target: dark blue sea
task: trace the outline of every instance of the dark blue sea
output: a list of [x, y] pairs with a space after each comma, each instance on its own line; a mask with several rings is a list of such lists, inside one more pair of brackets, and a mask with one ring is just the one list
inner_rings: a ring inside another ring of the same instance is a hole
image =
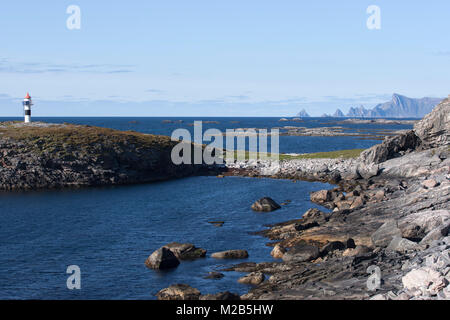
[[[270, 247], [265, 246], [268, 240], [252, 233], [263, 229], [265, 225], [298, 218], [308, 209], [316, 206], [309, 201], [309, 192], [329, 187], [325, 184], [317, 183], [231, 177], [220, 179], [213, 177], [195, 177], [158, 183], [127, 186], [54, 191], [22, 192], [0, 192], [0, 299], [155, 299], [156, 292], [175, 283], [185, 283], [197, 288], [204, 294], [229, 290], [243, 295], [250, 288], [236, 282], [241, 273], [225, 272], [225, 277], [219, 280], [202, 279], [210, 271], [217, 271], [228, 265], [244, 261], [223, 261], [210, 258], [209, 253], [231, 249], [247, 249], [249, 254], [248, 262], [271, 261]], [[311, 127], [330, 126], [336, 119], [312, 118], [300, 123], [288, 122], [280, 123], [277, 118], [39, 118], [35, 120], [57, 123], [65, 122], [91, 125], [156, 134], [169, 135], [177, 128], [194, 129], [191, 125], [194, 120], [215, 121], [219, 123], [204, 124], [202, 129], [215, 128], [222, 130], [236, 128], [270, 128], [284, 126], [300, 126]], [[353, 137], [298, 137], [280, 136], [280, 151], [284, 153], [305, 153], [369, 147], [380, 141], [364, 140]], [[207, 258], [182, 263], [174, 270], [163, 272], [147, 269], [144, 262], [151, 253], [163, 245], [174, 241], [188, 242], [208, 250]], [[278, 202], [293, 201], [274, 213], [255, 213], [249, 208], [254, 201], [268, 195]], [[68, 290], [66, 268], [71, 265], [79, 265], [81, 272], [81, 290]], [[408, 125], [349, 125], [350, 130], [367, 129], [408, 129]], [[212, 219], [226, 222], [222, 227], [216, 227], [209, 223]], [[0, 117], [0, 122], [13, 119]], [[171, 119], [174, 123], [162, 123]]]

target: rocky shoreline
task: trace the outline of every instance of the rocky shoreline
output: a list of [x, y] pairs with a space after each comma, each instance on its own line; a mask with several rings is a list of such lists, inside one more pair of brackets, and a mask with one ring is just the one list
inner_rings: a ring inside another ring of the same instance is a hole
[[[311, 200], [329, 210], [311, 209], [295, 220], [277, 224], [259, 232], [271, 241], [266, 244], [274, 248], [272, 252], [273, 259], [264, 263], [247, 262], [223, 268], [222, 272], [235, 271], [249, 273], [239, 281], [255, 286], [247, 293], [239, 298], [245, 300], [290, 299], [352, 299], [399, 300], [450, 299], [450, 102], [447, 98], [430, 114], [416, 124], [413, 130], [388, 138], [381, 144], [364, 151], [358, 159], [312, 159], [281, 161], [278, 173], [268, 176], [264, 173], [271, 163], [263, 161], [256, 163], [239, 162], [228, 164], [229, 175], [329, 182], [336, 186], [331, 190], [322, 190], [311, 194]], [[158, 295], [159, 299], [183, 299], [182, 290], [193, 291], [191, 287], [175, 285]], [[236, 299], [236, 295], [227, 292], [214, 295], [201, 296], [199, 291], [194, 289], [197, 294], [190, 299]]]
[[[267, 245], [274, 246], [274, 255], [283, 259], [266, 263], [238, 265], [228, 269], [249, 272], [262, 272], [270, 277], [241, 298], [246, 299], [383, 299], [388, 300], [425, 299], [450, 299], [450, 181], [450, 104], [447, 98], [432, 113], [416, 124], [414, 130], [395, 137], [386, 139], [383, 143], [365, 151], [357, 160], [308, 160], [282, 164], [278, 178], [303, 179], [325, 181], [337, 184], [333, 190], [324, 190], [311, 194], [311, 201], [330, 209], [331, 214], [315, 209], [309, 211], [300, 219], [275, 225], [260, 233], [272, 241]], [[250, 175], [257, 175], [258, 168], [246, 169]]]
[[[277, 257], [283, 261], [254, 264], [238, 265], [228, 270], [244, 272], [262, 272], [270, 278], [245, 295], [241, 299], [367, 299], [371, 298], [390, 299], [410, 299], [435, 298], [450, 299], [448, 283], [450, 274], [450, 239], [447, 232], [450, 227], [450, 166], [448, 150], [442, 150], [433, 163], [421, 166], [414, 172], [418, 175], [411, 176], [411, 169], [405, 168], [407, 175], [403, 177], [396, 171], [394, 176], [382, 173], [369, 179], [343, 180], [332, 190], [322, 190], [311, 195], [311, 200], [331, 210], [331, 214], [315, 209], [306, 212], [301, 219], [277, 224], [259, 233], [272, 241], [267, 244], [282, 252]], [[374, 293], [366, 287], [370, 276], [366, 270], [371, 266], [380, 267], [382, 284]], [[426, 151], [410, 157], [411, 165], [432, 155]], [[408, 283], [407, 279], [423, 272], [427, 282], [422, 284], [419, 275]], [[312, 255], [304, 255], [312, 250], [307, 246], [316, 247]], [[348, 242], [354, 242], [355, 246], [347, 246]]]

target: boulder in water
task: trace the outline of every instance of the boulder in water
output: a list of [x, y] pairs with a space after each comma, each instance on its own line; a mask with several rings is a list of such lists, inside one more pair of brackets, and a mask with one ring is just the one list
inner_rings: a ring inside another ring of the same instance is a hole
[[163, 246], [173, 252], [176, 257], [181, 260], [189, 260], [198, 258], [205, 257], [207, 251], [204, 249], [195, 247], [193, 244], [187, 243], [183, 243], [173, 242]]
[[268, 197], [265, 197], [257, 201], [251, 206], [252, 210], [256, 211], [265, 212], [269, 212], [277, 210], [281, 208], [282, 207], [278, 204], [272, 199]]
[[147, 259], [145, 263], [147, 267], [151, 268], [152, 269], [168, 269], [177, 267], [180, 263], [178, 259], [171, 250], [168, 249], [164, 247], [161, 248], [153, 252]]

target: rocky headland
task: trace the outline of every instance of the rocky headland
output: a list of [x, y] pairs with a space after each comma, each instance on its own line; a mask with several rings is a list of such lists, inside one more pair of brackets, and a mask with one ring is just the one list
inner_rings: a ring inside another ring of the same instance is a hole
[[178, 142], [171, 141], [170, 137], [151, 135], [130, 131], [126, 132], [103, 128], [82, 125], [62, 124], [52, 124], [36, 122], [28, 124], [17, 122], [5, 122], [0, 124], [0, 190], [27, 190], [56, 188], [128, 184], [150, 182], [182, 177], [198, 174], [207, 174], [211, 171], [216, 172], [215, 168], [202, 165], [174, 165], [171, 160], [171, 150]]

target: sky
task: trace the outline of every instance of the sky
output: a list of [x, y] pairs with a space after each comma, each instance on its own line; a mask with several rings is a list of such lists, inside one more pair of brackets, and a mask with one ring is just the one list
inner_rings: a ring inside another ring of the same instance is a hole
[[[34, 99], [33, 116], [293, 116], [303, 108], [313, 116], [334, 112], [338, 106], [345, 112], [351, 107], [362, 105], [369, 107], [389, 100], [394, 92], [416, 98], [427, 96], [445, 98], [450, 92], [450, 0], [413, 1], [399, 0], [348, 0], [344, 1], [258, 0], [170, 0], [166, 1], [142, 0], [117, 1], [93, 0], [2, 1], [0, 8], [0, 116], [22, 116], [21, 101], [28, 90]], [[380, 8], [380, 29], [369, 29], [366, 22], [372, 15], [366, 11], [371, 4]], [[80, 29], [68, 29], [67, 20], [74, 21], [67, 10], [72, 4], [80, 8]]]

